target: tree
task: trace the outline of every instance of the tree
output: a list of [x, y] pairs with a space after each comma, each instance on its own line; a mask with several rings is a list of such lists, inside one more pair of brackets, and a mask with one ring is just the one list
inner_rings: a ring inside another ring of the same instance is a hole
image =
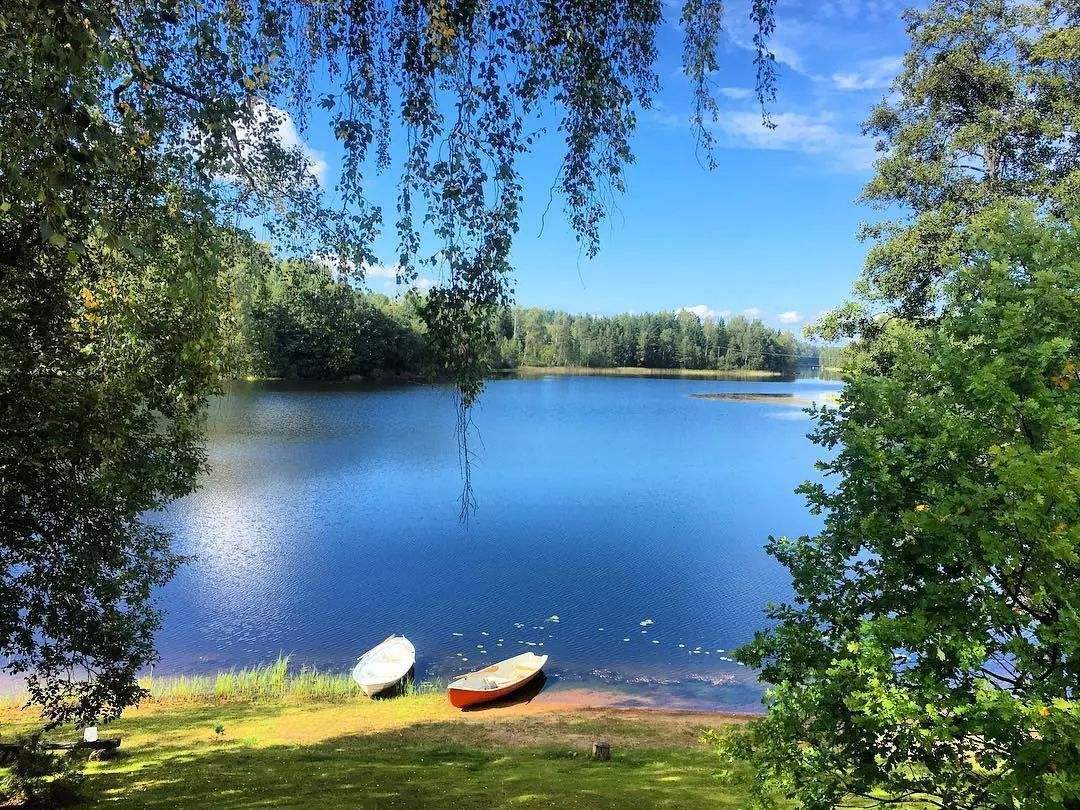
[[1062, 201], [1080, 193], [1076, 172], [1080, 159], [1080, 61], [1080, 12], [1075, 3], [1059, 0], [1015, 2], [1004, 0], [935, 0], [922, 10], [909, 10], [904, 15], [911, 44], [892, 94], [875, 108], [865, 126], [866, 133], [877, 137], [880, 154], [875, 175], [862, 194], [867, 204], [905, 215], [864, 226], [862, 236], [872, 242], [863, 275], [855, 288], [860, 301], [838, 308], [821, 322], [821, 331], [828, 337], [859, 335], [872, 338], [881, 321], [874, 317], [883, 310], [915, 322], [933, 322], [941, 285], [964, 257], [967, 224], [974, 215], [1004, 199], [1023, 198], [1061, 211]]
[[[664, 16], [661, 2], [446, 2], [298, 3], [291, 0], [88, 0], [79, 4], [29, 0], [0, 5], [0, 263], [4, 286], [0, 326], [0, 500], [0, 650], [8, 670], [29, 675], [31, 694], [50, 721], [108, 719], [140, 696], [136, 673], [153, 659], [152, 635], [158, 620], [150, 596], [178, 564], [164, 536], [139, 516], [190, 490], [203, 463], [200, 442], [201, 409], [221, 366], [215, 343], [220, 324], [221, 271], [247, 241], [233, 237], [239, 223], [256, 223], [286, 258], [333, 252], [341, 272], [362, 278], [383, 215], [367, 196], [366, 173], [391, 166], [391, 134], [400, 133], [404, 143], [395, 226], [401, 278], [411, 280], [424, 265], [438, 265], [447, 281], [427, 295], [422, 313], [429, 343], [459, 386], [464, 407], [480, 392], [500, 309], [509, 301], [509, 257], [523, 190], [515, 161], [533, 144], [528, 119], [547, 114], [565, 136], [565, 158], [557, 179], [570, 222], [588, 253], [595, 253], [607, 190], [621, 190], [638, 108], [649, 107], [657, 87], [655, 34]], [[720, 43], [721, 5], [717, 0], [688, 0], [683, 11], [686, 74], [694, 88], [700, 132], [714, 114], [709, 89]], [[335, 206], [326, 205], [319, 168], [282, 133], [305, 129], [315, 100], [346, 154]], [[763, 102], [773, 87], [773, 63], [762, 38], [771, 29], [771, 2], [760, 0], [751, 12], [760, 29], [758, 63]], [[314, 99], [314, 74], [328, 77]]]
[[[0, 259], [0, 323], [0, 401], [0, 650], [10, 673], [25, 674], [30, 695], [51, 721], [92, 722], [95, 717], [114, 715], [142, 694], [135, 677], [153, 658], [153, 634], [160, 619], [150, 600], [152, 589], [168, 579], [180, 560], [170, 549], [168, 535], [139, 517], [188, 492], [205, 463], [200, 442], [204, 399], [217, 372], [215, 350], [219, 292], [214, 273], [230, 246], [221, 234], [197, 221], [186, 222], [129, 194], [123, 235], [87, 230], [78, 251], [57, 231], [44, 240], [40, 227], [9, 243]], [[124, 177], [117, 178], [120, 187], [95, 189], [125, 200]]]
[[865, 192], [869, 200], [901, 206], [910, 217], [867, 229], [875, 242], [857, 290], [863, 301], [842, 307], [823, 323], [825, 333], [856, 336], [845, 362], [847, 383], [838, 410], [817, 411], [813, 438], [831, 453], [821, 467], [835, 482], [802, 487], [814, 512], [825, 515], [824, 529], [814, 537], [769, 539], [769, 551], [792, 571], [795, 600], [769, 609], [774, 625], [736, 654], [768, 683], [768, 716], [720, 743], [727, 759], [749, 760], [763, 805], [779, 793], [809, 808], [918, 802], [949, 808], [1080, 807], [1080, 618], [1077, 611], [1080, 577], [1080, 448], [1076, 440], [1080, 409], [1076, 386], [1080, 269], [1077, 263], [1080, 169], [1077, 94], [1080, 13], [1073, 3], [937, 0], [906, 15], [913, 44], [892, 98], [874, 111], [867, 128], [881, 136], [877, 173]]
[[814, 512], [827, 514], [825, 530], [816, 538], [770, 539], [769, 551], [792, 571], [797, 602], [770, 609], [776, 628], [759, 634], [738, 656], [770, 683], [769, 714], [746, 734], [723, 742], [728, 755], [751, 758], [762, 797], [778, 790], [809, 808], [836, 807], [852, 797], [883, 801], [918, 796], [935, 806], [952, 808], [1077, 807], [1080, 799], [1080, 430], [1080, 209], [1067, 226], [1041, 221], [1029, 207], [1011, 206], [979, 216], [964, 248], [977, 258], [957, 270], [945, 288], [946, 310], [937, 329], [921, 330], [899, 321], [884, 332], [893, 358], [889, 374], [852, 373], [839, 410], [819, 411], [813, 439], [836, 454], [820, 468], [840, 480], [834, 490], [815, 482], [802, 487]]
[[759, 320], [750, 322], [738, 315], [732, 322], [733, 341], [728, 342], [728, 329], [722, 321], [701, 321], [697, 316], [685, 311], [676, 314], [665, 312], [638, 315], [622, 314], [613, 317], [572, 315], [563, 312], [535, 309], [514, 309], [515, 322], [524, 334], [523, 340], [504, 347], [511, 365], [612, 367], [616, 366], [695, 369], [712, 368], [770, 370], [793, 375], [801, 358], [813, 362], [819, 349], [812, 344], [799, 344], [791, 333], [769, 329]]
[[219, 282], [224, 297], [217, 341], [217, 350], [220, 358], [222, 375], [231, 379], [265, 374], [265, 363], [260, 351], [263, 338], [253, 316], [267, 296], [266, 281], [274, 269], [275, 260], [268, 246], [241, 237], [243, 249], [235, 249], [219, 270]]
[[565, 313], [561, 313], [555, 317], [551, 326], [552, 340], [554, 351], [554, 364], [561, 366], [569, 366], [578, 365], [578, 349], [571, 328], [571, 320]]
[[354, 367], [355, 337], [359, 331], [358, 307], [351, 289], [331, 278], [326, 268], [308, 261], [291, 261], [276, 264], [269, 278], [267, 297], [256, 304], [251, 314], [261, 341], [258, 350], [263, 371], [271, 376], [306, 379], [339, 379], [348, 375]]
[[416, 312], [415, 304], [411, 296], [393, 300], [381, 295], [360, 296], [357, 292], [355, 301], [357, 330], [354, 336], [352, 374], [366, 375], [423, 373], [432, 365], [423, 341], [423, 325]]
[[706, 368], [706, 360], [705, 331], [701, 320], [689, 312], [683, 311], [678, 315], [678, 326], [681, 337], [677, 365], [682, 368], [693, 369]]

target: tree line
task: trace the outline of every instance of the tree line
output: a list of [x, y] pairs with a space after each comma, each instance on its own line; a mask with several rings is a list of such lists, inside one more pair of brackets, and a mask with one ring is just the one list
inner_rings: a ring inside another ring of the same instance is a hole
[[432, 365], [417, 297], [413, 294], [394, 298], [363, 290], [328, 264], [314, 259], [276, 259], [267, 247], [255, 244], [225, 271], [220, 346], [224, 375], [233, 378], [255, 377], [330, 380], [352, 377], [427, 373]]
[[[259, 377], [332, 380], [354, 376], [373, 377], [401, 375], [432, 377], [440, 375], [420, 313], [425, 295], [412, 291], [395, 298], [365, 290], [339, 274], [331, 264], [312, 259], [275, 259], [267, 248], [253, 244], [225, 272], [220, 349], [225, 375], [232, 378]], [[503, 309], [498, 315], [485, 362], [491, 370], [521, 367], [638, 367], [676, 369], [762, 370], [791, 375], [800, 367], [818, 365], [821, 348], [742, 316], [703, 320], [688, 311], [606, 316], [575, 315], [560, 311], [517, 307]]]
[[675, 369], [760, 370], [792, 374], [801, 366], [818, 365], [818, 347], [798, 341], [792, 333], [769, 328], [759, 320], [736, 316], [727, 321], [720, 319], [702, 319], [687, 311], [606, 316], [570, 314], [566, 312], [533, 308], [516, 308], [504, 315], [498, 349], [498, 362], [503, 367], [530, 366], [553, 367], [637, 367]]

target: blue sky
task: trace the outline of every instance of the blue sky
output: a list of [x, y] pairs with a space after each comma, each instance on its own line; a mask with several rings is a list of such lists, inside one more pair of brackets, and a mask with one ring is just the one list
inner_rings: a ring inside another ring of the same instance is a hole
[[[637, 160], [627, 173], [628, 192], [619, 200], [604, 231], [600, 256], [590, 261], [582, 257], [556, 203], [540, 227], [560, 149], [556, 132], [523, 164], [526, 192], [521, 228], [513, 253], [517, 302], [525, 305], [604, 314], [698, 307], [700, 312], [722, 314], [746, 312], [774, 325], [796, 329], [845, 297], [859, 271], [866, 248], [854, 238], [860, 221], [876, 214], [856, 201], [872, 169], [873, 145], [859, 133], [861, 123], [896, 74], [907, 43], [899, 14], [908, 3], [891, 0], [779, 0], [774, 50], [781, 63], [779, 96], [772, 110], [777, 129], [764, 130], [752, 89], [754, 82], [747, 0], [728, 4], [726, 46], [716, 84], [721, 90], [718, 165], [712, 172], [700, 166], [688, 122], [688, 85], [680, 70], [682, 35], [678, 27], [678, 3], [668, 3], [658, 70], [663, 85], [654, 110], [644, 111], [634, 144]], [[314, 161], [323, 163], [330, 186], [337, 168], [337, 151], [323, 128], [315, 126], [301, 135]], [[394, 292], [390, 268], [376, 268], [368, 282], [372, 290]], [[373, 178], [373, 196], [392, 201], [393, 173]], [[376, 248], [390, 261], [393, 241], [385, 238]]]

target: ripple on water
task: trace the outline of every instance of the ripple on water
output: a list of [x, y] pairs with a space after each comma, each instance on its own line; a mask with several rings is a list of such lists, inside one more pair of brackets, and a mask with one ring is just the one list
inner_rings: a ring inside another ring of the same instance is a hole
[[597, 669], [623, 673], [623, 686], [654, 690], [657, 701], [712, 694], [717, 704], [757, 705], [753, 674], [723, 655], [761, 627], [764, 603], [789, 597], [788, 575], [761, 550], [769, 534], [802, 534], [818, 528], [793, 488], [812, 473], [818, 453], [805, 438], [806, 424], [769, 418], [769, 405], [693, 400], [689, 392], [797, 390], [802, 397], [837, 388], [828, 384], [568, 377], [549, 380], [502, 380], [491, 383], [474, 415], [483, 444], [472, 474], [479, 507], [466, 526], [458, 522], [459, 469], [450, 391], [421, 385], [372, 392], [349, 386], [250, 385], [237, 387], [213, 407], [208, 444], [211, 471], [198, 492], [152, 518], [175, 532], [178, 550], [196, 557], [159, 596], [168, 616], [159, 638], [162, 672], [249, 665], [292, 652], [296, 661], [341, 669], [392, 632], [407, 634], [417, 648], [420, 677], [481, 648], [485, 658], [535, 649], [544, 651], [564, 679], [584, 678]]

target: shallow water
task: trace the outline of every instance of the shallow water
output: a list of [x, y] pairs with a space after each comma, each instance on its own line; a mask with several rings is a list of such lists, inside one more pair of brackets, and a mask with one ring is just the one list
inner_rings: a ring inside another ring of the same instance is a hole
[[196, 672], [265, 662], [284, 652], [299, 662], [344, 670], [363, 651], [390, 633], [404, 633], [417, 645], [419, 678], [446, 677], [524, 651], [547, 653], [552, 683], [612, 685], [645, 702], [745, 710], [757, 708], [761, 692], [751, 671], [724, 658], [763, 624], [762, 607], [789, 595], [788, 575], [762, 548], [769, 534], [802, 534], [818, 526], [793, 488], [809, 476], [820, 453], [805, 436], [810, 423], [801, 409], [782, 402], [700, 399], [693, 393], [772, 392], [819, 400], [841, 384], [817, 380], [770, 382], [560, 376], [492, 381], [475, 411], [473, 479], [478, 508], [465, 526], [459, 522], [460, 477], [453, 402], [446, 388], [419, 386], [374, 389], [353, 385], [238, 384], [212, 405], [207, 449], [212, 470], [198, 491], [154, 518], [175, 532], [179, 551], [196, 556], [159, 595], [168, 617], [159, 636], [160, 672]]

